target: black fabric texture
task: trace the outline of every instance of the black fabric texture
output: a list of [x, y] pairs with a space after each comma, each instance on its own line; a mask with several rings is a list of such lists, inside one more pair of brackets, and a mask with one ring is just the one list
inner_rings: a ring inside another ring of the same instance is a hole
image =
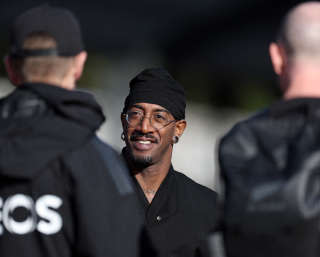
[[151, 256], [141, 242], [146, 242], [146, 233], [143, 229], [144, 218], [139, 210], [140, 206], [131, 178], [125, 164], [121, 161], [118, 154], [109, 146], [96, 137], [96, 131], [104, 120], [103, 113], [91, 94], [79, 91], [68, 91], [53, 85], [39, 84], [24, 84], [0, 102], [0, 141], [2, 146], [0, 153], [0, 257], [22, 256], [43, 257], [72, 257], [77, 256], [100, 257], [108, 256], [123, 257]]
[[[46, 4], [30, 9], [18, 16], [12, 26], [10, 33], [10, 54], [17, 57], [38, 56], [46, 56], [45, 52], [35, 52], [24, 51], [23, 44], [25, 38], [32, 33], [39, 32], [45, 32], [52, 36], [57, 41], [57, 47], [53, 49], [48, 49], [48, 55], [52, 55], [53, 50], [60, 56], [74, 56], [84, 50], [84, 46], [79, 23], [74, 15], [69, 10], [58, 7], [53, 7]], [[36, 51], [41, 49], [32, 49]]]
[[[0, 174], [10, 176], [25, 178], [33, 178], [50, 160], [55, 158], [59, 155], [78, 147], [91, 137], [100, 126], [105, 119], [101, 109], [94, 99], [92, 95], [79, 91], [69, 91], [56, 86], [43, 84], [23, 84], [9, 96], [0, 102], [0, 142], [2, 146], [0, 150]], [[32, 112], [38, 109], [38, 113]]]
[[129, 108], [136, 103], [148, 103], [160, 105], [169, 111], [173, 115], [176, 120], [180, 120], [185, 119], [185, 111], [186, 105], [185, 92], [183, 87], [175, 80], [172, 77], [165, 69], [159, 68], [152, 68], [144, 70], [140, 73], [134, 78], [130, 82], [130, 90], [129, 94], [126, 98], [124, 106], [123, 113], [126, 113]]
[[205, 240], [210, 233], [216, 229], [217, 215], [217, 194], [213, 191], [196, 183], [182, 173], [176, 171], [171, 167], [166, 177], [160, 186], [151, 204], [147, 200], [138, 182], [134, 179], [137, 190], [145, 217], [146, 227], [152, 243], [157, 252], [159, 257], [188, 257], [205, 256]]
[[285, 256], [296, 257], [300, 256], [315, 257], [320, 255], [319, 241], [320, 237], [319, 223], [320, 219], [320, 147], [320, 122], [320, 100], [313, 98], [301, 98], [278, 102], [250, 118], [235, 125], [221, 140], [219, 150], [220, 169], [225, 190], [225, 200], [223, 206], [224, 213], [223, 218], [224, 235], [227, 257], [252, 257]]

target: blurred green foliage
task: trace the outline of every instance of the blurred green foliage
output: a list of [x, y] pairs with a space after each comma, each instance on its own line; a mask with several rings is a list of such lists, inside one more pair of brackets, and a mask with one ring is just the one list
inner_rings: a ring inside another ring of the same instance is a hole
[[271, 79], [267, 81], [265, 77], [258, 78], [249, 76], [245, 74], [237, 74], [232, 72], [228, 73], [221, 72], [216, 72], [200, 68], [197, 70], [188, 70], [184, 72], [177, 73], [176, 78], [185, 88], [188, 101], [199, 102], [208, 104], [215, 108], [218, 107], [240, 109], [244, 111], [253, 111], [265, 107], [280, 98], [280, 92], [277, 85], [277, 82]]
[[[104, 79], [105, 76], [107, 76], [106, 71], [108, 71], [109, 64], [108, 59], [106, 56], [100, 53], [89, 53], [88, 56], [82, 76], [78, 83], [78, 87], [81, 88], [97, 88], [101, 87], [101, 83]], [[104, 84], [104, 88], [106, 86], [105, 82]]]

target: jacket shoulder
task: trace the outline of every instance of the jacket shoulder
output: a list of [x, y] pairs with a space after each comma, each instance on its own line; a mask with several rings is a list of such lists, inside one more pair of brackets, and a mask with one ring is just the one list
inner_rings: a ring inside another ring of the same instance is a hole
[[249, 129], [255, 123], [257, 123], [267, 118], [269, 113], [269, 109], [264, 109], [254, 114], [248, 118], [238, 122], [222, 137], [221, 142], [227, 141], [231, 138], [236, 134], [244, 132]]
[[66, 161], [73, 172], [73, 175], [79, 180], [100, 184], [109, 182], [114, 186], [121, 195], [132, 194], [134, 191], [127, 167], [116, 151], [110, 146], [95, 136], [84, 145], [74, 150], [67, 156]]
[[179, 185], [183, 188], [184, 192], [188, 192], [190, 196], [198, 201], [200, 201], [206, 203], [206, 202], [211, 204], [217, 200], [217, 193], [214, 191], [196, 182], [182, 173], [177, 171], [174, 171]]
[[[228, 156], [232, 156], [232, 158], [239, 156], [245, 156], [250, 157], [254, 152], [254, 146], [257, 139], [257, 134], [264, 134], [265, 129], [270, 129], [270, 123], [273, 123], [268, 119], [269, 115], [269, 109], [265, 109], [256, 113], [247, 119], [244, 120], [237, 123], [223, 136], [218, 144], [218, 151], [220, 163], [222, 157]], [[269, 132], [267, 131], [265, 135]]]

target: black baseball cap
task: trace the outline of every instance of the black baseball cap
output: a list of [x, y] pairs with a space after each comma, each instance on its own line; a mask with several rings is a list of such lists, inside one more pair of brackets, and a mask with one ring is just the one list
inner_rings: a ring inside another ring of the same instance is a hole
[[[38, 56], [74, 56], [81, 52], [84, 48], [80, 26], [78, 21], [72, 12], [64, 8], [57, 7], [53, 7], [47, 4], [46, 4], [28, 10], [17, 17], [12, 26], [10, 33], [10, 55], [19, 57]], [[38, 32], [43, 32], [47, 33], [54, 38], [57, 44], [57, 48], [39, 49], [31, 49], [33, 50], [23, 49], [23, 43], [25, 38], [29, 35]]]

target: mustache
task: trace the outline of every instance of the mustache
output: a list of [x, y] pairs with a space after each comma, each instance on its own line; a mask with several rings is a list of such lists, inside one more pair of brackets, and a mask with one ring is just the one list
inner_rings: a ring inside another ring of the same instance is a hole
[[155, 143], [158, 143], [158, 139], [154, 137], [151, 133], [142, 133], [138, 131], [135, 132], [134, 131], [130, 137], [131, 142], [132, 141], [136, 141], [139, 139], [137, 138], [143, 137], [148, 139], [152, 139]]

